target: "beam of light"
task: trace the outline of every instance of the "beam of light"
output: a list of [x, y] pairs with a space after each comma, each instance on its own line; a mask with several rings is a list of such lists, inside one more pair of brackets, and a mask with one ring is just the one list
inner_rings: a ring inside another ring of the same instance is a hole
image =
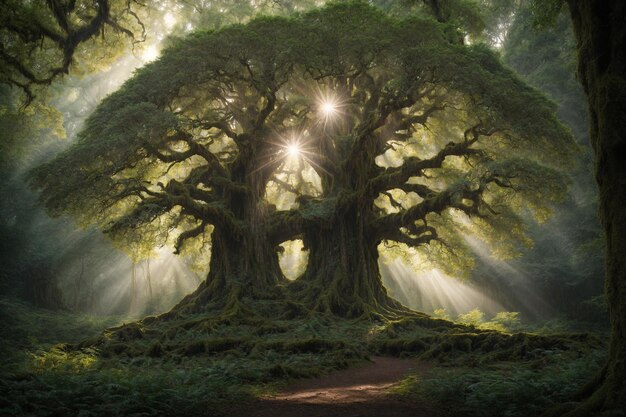
[[289, 210], [298, 206], [296, 200], [299, 195], [306, 195], [316, 197], [321, 194], [321, 178], [317, 172], [321, 169], [316, 161], [319, 157], [313, 144], [314, 140], [306, 129], [296, 130], [292, 128], [285, 132], [275, 132], [274, 140], [268, 142], [275, 151], [270, 154], [264, 156], [259, 167], [254, 170], [252, 174], [262, 169], [271, 169], [273, 174], [266, 187], [265, 197], [269, 203], [275, 205], [277, 210]]
[[280, 152], [283, 153], [282, 158], [296, 159], [300, 157], [305, 157], [307, 153], [310, 153], [307, 147], [302, 133], [293, 133], [286, 138], [281, 138], [279, 144], [280, 148], [282, 148]]
[[329, 173], [319, 165], [315, 160], [318, 155], [309, 144], [311, 139], [305, 139], [306, 135], [306, 131], [305, 133], [292, 135], [290, 139], [287, 140], [283, 139], [278, 144], [282, 149], [281, 153], [283, 153], [281, 158], [283, 163], [290, 165], [297, 161], [300, 157], [308, 164], [316, 168], [316, 170], [320, 170]]
[[[59, 286], [65, 303], [72, 307], [77, 293], [79, 309], [97, 314], [127, 314], [132, 263], [125, 255], [113, 249], [108, 241], [104, 240], [94, 246], [83, 242], [89, 232], [77, 229], [73, 223], [51, 219], [38, 212], [31, 226], [41, 236], [41, 230], [46, 230], [55, 239], [55, 258], [64, 254], [64, 263], [59, 267], [55, 283]], [[158, 32], [145, 47], [136, 47], [110, 62], [106, 61], [101, 68], [82, 77], [71, 74], [59, 82], [62, 94], [50, 99], [50, 103], [63, 115], [63, 125], [69, 139], [64, 146], [68, 146], [74, 141], [86, 118], [103, 98], [119, 88], [122, 83], [132, 76], [134, 70], [159, 56], [163, 40], [172, 32], [177, 15], [173, 13], [164, 17], [162, 23], [156, 20], [146, 21], [155, 31], [148, 29], [148, 33]], [[143, 264], [137, 267], [137, 310], [151, 310], [155, 307], [165, 311], [200, 284], [198, 276], [190, 270], [180, 257], [164, 253], [149, 262], [155, 300], [149, 300]], [[40, 161], [40, 154], [48, 158], [58, 153], [57, 145], [38, 150], [36, 158], [29, 156], [28, 160]], [[76, 286], [80, 276], [83, 281], [78, 291]], [[85, 270], [81, 274], [82, 262], [84, 258]]]
[[437, 269], [425, 271], [415, 271], [398, 259], [388, 263], [380, 262], [381, 274], [386, 287], [392, 294], [396, 298], [408, 306], [418, 310], [431, 313], [437, 309], [444, 308], [454, 317], [477, 308], [489, 315], [494, 315], [499, 312], [507, 310], [504, 306], [489, 297], [476, 288], [449, 276]]
[[317, 98], [317, 111], [321, 120], [322, 120], [325, 126], [329, 123], [334, 121], [340, 116], [341, 110], [341, 104], [335, 96], [331, 94], [321, 94], [321, 96]]
[[515, 288], [516, 297], [515, 302], [521, 306], [527, 315], [535, 316], [531, 318], [540, 318], [553, 315], [555, 312], [555, 307], [547, 300], [543, 297], [528, 273], [514, 260], [510, 262], [496, 258], [492, 255], [492, 251], [487, 244], [471, 236], [467, 236], [466, 240], [473, 251], [486, 265], [493, 276], [501, 277], [505, 277], [511, 287]]
[[146, 48], [143, 52], [141, 56], [141, 60], [146, 63], [153, 61], [159, 56], [159, 51], [157, 46], [155, 45], [150, 45], [150, 46]]
[[294, 162], [303, 157], [306, 162], [312, 163], [311, 159], [315, 154], [307, 145], [307, 140], [304, 139], [305, 133], [292, 132], [292, 133], [285, 136], [277, 133], [278, 140], [274, 141], [269, 141], [269, 144], [274, 145], [277, 150], [275, 154], [267, 156], [263, 159], [263, 163], [248, 175], [252, 175], [266, 168], [271, 165], [275, 165], [275, 169], [286, 163], [289, 164]]
[[167, 12], [164, 16], [163, 21], [165, 25], [167, 28], [171, 28], [177, 23], [177, 19], [175, 15], [170, 12]]
[[299, 134], [292, 134], [288, 137], [283, 137], [279, 135], [278, 141], [270, 141], [269, 143], [277, 148], [276, 153], [262, 158], [262, 163], [248, 175], [252, 175], [274, 164], [274, 169], [286, 163], [290, 163], [297, 160], [301, 156], [308, 152], [304, 147], [304, 143]]
[[[173, 254], [170, 248], [165, 247], [157, 251], [156, 256], [148, 261], [140, 261], [134, 265], [128, 257], [121, 252], [106, 251], [106, 260], [98, 260], [93, 254], [84, 258], [85, 266], [84, 280], [80, 293], [76, 294], [76, 281], [81, 269], [81, 259], [75, 258], [65, 263], [59, 271], [59, 287], [67, 300], [73, 301], [76, 296], [82, 309], [98, 315], [120, 314], [138, 317], [167, 311], [188, 294], [195, 290], [207, 272], [197, 273], [191, 270], [182, 258]], [[134, 294], [130, 294], [133, 288], [130, 282], [135, 268], [135, 279]], [[131, 311], [131, 297], [134, 298]]]
[[332, 90], [327, 90], [317, 87], [306, 95], [312, 96], [312, 106], [315, 118], [314, 123], [320, 123], [325, 128], [330, 125], [334, 125], [339, 123], [346, 107], [346, 103]]

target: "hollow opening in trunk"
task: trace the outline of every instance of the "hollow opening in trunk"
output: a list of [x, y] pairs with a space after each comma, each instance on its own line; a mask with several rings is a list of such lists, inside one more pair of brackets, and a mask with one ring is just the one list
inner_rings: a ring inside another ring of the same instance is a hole
[[309, 261], [309, 250], [304, 248], [304, 244], [302, 239], [296, 239], [283, 242], [279, 246], [282, 248], [278, 255], [280, 267], [285, 277], [291, 281], [298, 279], [305, 271]]

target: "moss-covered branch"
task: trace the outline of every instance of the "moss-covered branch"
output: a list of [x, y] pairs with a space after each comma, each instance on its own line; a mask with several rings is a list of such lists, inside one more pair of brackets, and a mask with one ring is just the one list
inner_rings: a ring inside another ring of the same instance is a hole
[[[393, 168], [389, 168], [382, 174], [370, 180], [367, 185], [367, 195], [375, 196], [383, 191], [395, 188], [402, 188], [411, 177], [416, 177], [423, 176], [426, 169], [432, 169], [441, 168], [446, 158], [450, 156], [467, 156], [478, 155], [482, 154], [481, 150], [470, 148], [477, 140], [477, 138], [473, 138], [462, 142], [450, 142], [433, 157], [425, 159], [414, 157], [407, 158], [401, 166]], [[423, 188], [422, 192], [429, 192]]]

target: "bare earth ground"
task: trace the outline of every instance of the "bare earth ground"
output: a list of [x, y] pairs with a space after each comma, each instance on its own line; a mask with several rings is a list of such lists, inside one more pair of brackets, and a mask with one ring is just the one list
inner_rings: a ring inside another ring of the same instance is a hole
[[388, 390], [410, 372], [415, 373], [427, 372], [429, 366], [414, 359], [403, 359], [383, 357], [372, 357], [372, 363], [336, 372], [320, 378], [297, 381], [286, 390], [272, 397], [261, 398], [253, 402], [233, 407], [227, 411], [227, 415], [242, 417], [328, 417], [332, 416], [353, 417], [433, 417], [440, 415], [425, 405], [412, 402], [389, 394]]

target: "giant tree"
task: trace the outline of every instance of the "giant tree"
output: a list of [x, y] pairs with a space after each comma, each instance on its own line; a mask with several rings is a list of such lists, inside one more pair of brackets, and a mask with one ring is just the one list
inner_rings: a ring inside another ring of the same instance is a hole
[[[177, 310], [200, 310], [207, 307], [238, 308], [245, 297], [276, 297], [284, 283], [276, 255], [282, 242], [302, 237], [311, 254], [306, 273], [292, 285], [297, 298], [313, 309], [349, 316], [386, 313], [403, 308], [386, 294], [378, 269], [378, 247], [383, 243], [425, 248], [435, 242], [440, 250], [463, 244], [455, 231], [483, 231], [504, 241], [510, 236], [523, 237], [518, 219], [528, 211], [542, 216], [564, 187], [557, 156], [567, 161], [573, 150], [570, 134], [556, 121], [551, 104], [501, 66], [497, 58], [483, 47], [463, 47], [444, 25], [428, 19], [412, 18], [398, 21], [361, 2], [334, 5], [293, 18], [259, 18], [244, 26], [233, 26], [214, 32], [201, 32], [175, 42], [160, 59], [142, 70], [119, 91], [104, 101], [87, 122], [77, 144], [32, 175], [51, 213], [72, 213], [84, 222], [98, 225], [129, 246], [142, 247], [170, 242], [183, 251], [211, 244], [210, 274], [197, 291], [182, 301]], [[277, 192], [292, 198], [276, 199]]]

